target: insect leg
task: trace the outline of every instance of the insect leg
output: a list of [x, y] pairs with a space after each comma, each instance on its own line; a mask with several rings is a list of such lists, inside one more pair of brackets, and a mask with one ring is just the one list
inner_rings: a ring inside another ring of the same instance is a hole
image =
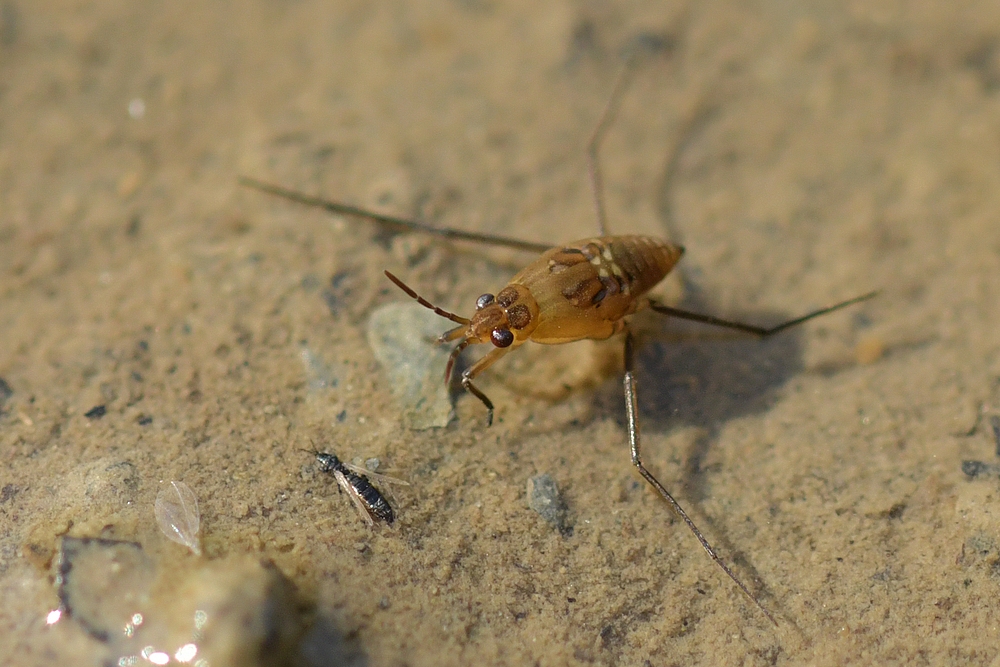
[[777, 622], [772, 615], [717, 554], [696, 525], [681, 506], [665, 488], [645, 467], [641, 461], [640, 452], [640, 442], [636, 393], [636, 382], [634, 376], [634, 343], [631, 332], [626, 331], [625, 346], [625, 364], [624, 387], [628, 431], [632, 462], [641, 475], [668, 503], [674, 511], [688, 526], [709, 556], [762, 612], [777, 627]]
[[438, 228], [420, 221], [382, 214], [349, 204], [324, 199], [247, 177], [241, 177], [237, 180], [241, 185], [290, 200], [310, 207], [321, 208], [331, 213], [358, 217], [368, 219], [391, 229], [413, 231], [417, 231], [449, 239], [470, 241], [534, 252], [543, 252], [550, 249], [550, 245], [488, 234], [483, 234], [447, 228]]
[[469, 339], [463, 339], [452, 351], [447, 361], [444, 378], [446, 385], [450, 384], [452, 375], [452, 371], [457, 360], [462, 351], [469, 346]]
[[657, 312], [682, 319], [694, 321], [720, 327], [732, 329], [752, 334], [762, 337], [767, 337], [815, 318], [857, 303], [869, 300], [878, 295], [878, 290], [823, 308], [816, 310], [772, 327], [764, 327], [736, 321], [727, 320], [710, 315], [695, 313], [671, 307], [652, 300], [649, 301], [650, 308]]
[[621, 68], [616, 78], [611, 94], [595, 127], [589, 140], [587, 150], [587, 162], [590, 185], [594, 202], [600, 236], [607, 236], [606, 212], [603, 199], [603, 180], [600, 168], [599, 153], [600, 146], [607, 131], [613, 121], [616, 112], [622, 95], [635, 64], [635, 57], [630, 57]]
[[481, 358], [474, 364], [462, 373], [461, 383], [464, 389], [478, 398], [488, 410], [487, 417], [487, 426], [492, 425], [494, 408], [493, 404], [485, 394], [472, 384], [472, 379], [490, 366], [507, 353], [511, 348], [495, 348]]

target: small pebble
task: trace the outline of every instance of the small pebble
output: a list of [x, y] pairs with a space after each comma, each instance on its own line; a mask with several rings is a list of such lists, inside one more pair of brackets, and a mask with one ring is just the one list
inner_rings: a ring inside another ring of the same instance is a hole
[[374, 312], [368, 322], [367, 339], [370, 347], [388, 377], [391, 390], [402, 410], [404, 420], [410, 428], [423, 429], [446, 426], [452, 420], [453, 412], [450, 395], [443, 378], [451, 346], [436, 344], [437, 337], [449, 327], [449, 322], [416, 303], [397, 302], [385, 305]]
[[307, 346], [303, 345], [300, 350], [300, 356], [310, 392], [318, 393], [337, 386], [338, 380], [330, 366]]
[[75, 620], [86, 632], [99, 641], [106, 642], [113, 640], [126, 626], [137, 608], [148, 594], [154, 569], [154, 563], [144, 552], [140, 544], [134, 542], [85, 537], [81, 538], [66, 536], [61, 538], [57, 563], [56, 586], [61, 605], [67, 617]]
[[855, 356], [858, 363], [864, 365], [871, 364], [879, 360], [885, 354], [885, 342], [881, 337], [875, 336], [865, 336], [859, 340], [855, 347]]
[[971, 478], [994, 477], [1000, 477], [1000, 465], [988, 463], [976, 460], [963, 460], [961, 466], [963, 473]]
[[[61, 608], [45, 615], [49, 626], [67, 619], [104, 644], [105, 657], [99, 664], [129, 666], [169, 665], [262, 667], [299, 664], [348, 664], [334, 659], [302, 662], [299, 642], [307, 621], [293, 586], [276, 567], [251, 555], [231, 556], [216, 560], [157, 561], [137, 543], [87, 537], [78, 538], [62, 537], [57, 566], [56, 585]], [[312, 646], [313, 655], [326, 655], [315, 651], [323, 646]]]
[[567, 509], [559, 494], [555, 481], [549, 474], [545, 473], [528, 479], [527, 490], [528, 506], [537, 513], [547, 522], [558, 530], [564, 536], [572, 535], [573, 530], [572, 526], [567, 524]]
[[92, 408], [83, 415], [90, 420], [95, 420], [99, 419], [105, 415], [107, 410], [105, 405], [99, 405]]
[[127, 109], [128, 111], [128, 115], [133, 119], [137, 120], [143, 118], [146, 112], [146, 105], [143, 99], [139, 98], [134, 98], [129, 101]]

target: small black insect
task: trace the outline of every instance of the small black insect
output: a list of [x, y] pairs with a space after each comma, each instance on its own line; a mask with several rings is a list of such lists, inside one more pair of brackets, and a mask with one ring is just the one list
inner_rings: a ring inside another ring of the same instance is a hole
[[336, 455], [315, 450], [303, 450], [315, 456], [320, 465], [320, 471], [333, 475], [341, 489], [349, 496], [363, 518], [369, 526], [374, 526], [376, 521], [382, 521], [390, 525], [394, 522], [395, 516], [392, 507], [380, 491], [371, 484], [369, 477], [381, 481], [407, 485], [407, 482], [383, 475], [379, 475], [340, 460]]

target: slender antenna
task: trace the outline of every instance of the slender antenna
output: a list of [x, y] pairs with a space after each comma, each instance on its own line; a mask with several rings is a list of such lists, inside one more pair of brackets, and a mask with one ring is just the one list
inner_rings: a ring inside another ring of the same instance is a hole
[[335, 214], [350, 215], [368, 219], [391, 228], [422, 232], [433, 235], [451, 239], [479, 242], [491, 245], [507, 247], [532, 252], [545, 252], [552, 247], [548, 244], [536, 243], [507, 237], [434, 227], [424, 222], [379, 213], [348, 204], [320, 198], [243, 176], [237, 180], [240, 184], [263, 192], [281, 197], [307, 206], [319, 208]]
[[393, 274], [387, 270], [383, 272], [393, 283], [401, 289], [409, 296], [415, 300], [421, 305], [432, 310], [437, 314], [461, 325], [468, 325], [470, 320], [459, 316], [434, 305], [429, 302], [418, 294]]

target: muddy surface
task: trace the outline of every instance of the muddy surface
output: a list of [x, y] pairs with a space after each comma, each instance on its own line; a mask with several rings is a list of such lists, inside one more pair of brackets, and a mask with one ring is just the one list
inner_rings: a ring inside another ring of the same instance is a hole
[[[203, 559], [257, 557], [294, 586], [304, 621], [342, 643], [353, 664], [388, 665], [993, 664], [999, 654], [1000, 485], [995, 475], [965, 475], [962, 461], [998, 462], [991, 419], [1000, 413], [1000, 10], [995, 2], [633, 2], [191, 2], [153, 3], [2, 0], [0, 9], [0, 539], [0, 662], [13, 665], [97, 664], [108, 647], [69, 620], [45, 624], [59, 603], [52, 566], [60, 535], [139, 542], [160, 561], [198, 558], [159, 533], [152, 509], [161, 480], [183, 480], [199, 498]], [[672, 290], [686, 308], [768, 324], [876, 288], [879, 298], [763, 342], [640, 314], [639, 392], [646, 463], [677, 496], [724, 558], [780, 621], [777, 629], [735, 588], [630, 466], [624, 427], [620, 341], [520, 349], [483, 376], [481, 386], [498, 407], [491, 429], [479, 400], [459, 394], [447, 427], [414, 431], [365, 337], [370, 315], [386, 303], [408, 300], [381, 273], [387, 268], [441, 307], [467, 315], [482, 292], [497, 292], [531, 255], [394, 233], [239, 187], [240, 174], [439, 225], [556, 244], [596, 233], [584, 149], [626, 53], [643, 53], [602, 152], [611, 230], [670, 237], [688, 248]], [[393, 491], [396, 524], [371, 530], [304, 449], [322, 448], [411, 482]], [[528, 507], [528, 480], [548, 474], [564, 506], [561, 530]]]

